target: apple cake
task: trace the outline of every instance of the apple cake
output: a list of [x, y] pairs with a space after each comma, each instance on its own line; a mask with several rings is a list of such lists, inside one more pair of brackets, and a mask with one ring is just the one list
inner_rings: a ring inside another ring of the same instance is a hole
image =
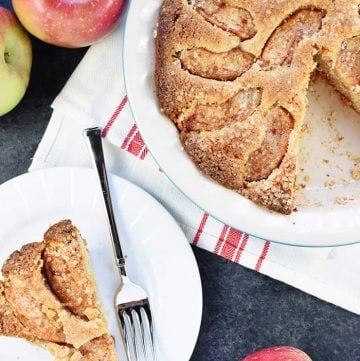
[[156, 91], [161, 111], [173, 121], [178, 128], [183, 147], [201, 172], [223, 185], [236, 191], [253, 201], [272, 210], [289, 215], [295, 208], [294, 194], [297, 171], [299, 141], [302, 123], [307, 108], [307, 92], [311, 76], [317, 68], [348, 99], [356, 110], [360, 112], [360, 0], [165, 0], [160, 10], [156, 41], [156, 64], [155, 73]]
[[113, 337], [108, 333], [107, 326], [96, 292], [96, 286], [90, 267], [89, 255], [86, 246], [86, 242], [81, 236], [78, 229], [67, 219], [52, 226], [45, 234], [43, 242], [27, 244], [12, 254], [6, 261], [2, 268], [3, 279], [0, 283], [0, 335], [22, 338], [46, 348], [52, 353], [57, 361], [117, 361]]

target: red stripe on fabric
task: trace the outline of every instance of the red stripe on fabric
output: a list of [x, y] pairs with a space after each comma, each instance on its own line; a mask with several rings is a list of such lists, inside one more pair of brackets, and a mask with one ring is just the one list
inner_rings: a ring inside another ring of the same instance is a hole
[[138, 156], [144, 146], [144, 142], [139, 132], [140, 131], [137, 131], [131, 141], [128, 147], [127, 151], [134, 155], [134, 156]]
[[224, 242], [225, 238], [225, 236], [229, 227], [226, 225], [225, 224], [220, 235], [217, 243], [214, 249], [214, 253], [217, 254], [219, 254], [221, 247]]
[[134, 124], [125, 138], [123, 143], [121, 147], [122, 149], [126, 150], [135, 156], [139, 156], [140, 153], [140, 159], [144, 159], [148, 153], [148, 149], [147, 149], [139, 131], [136, 125], [137, 124]]
[[120, 103], [102, 131], [102, 136], [104, 139], [107, 135], [110, 129], [121, 112], [126, 104], [128, 99], [127, 96], [125, 96]]
[[145, 147], [142, 152], [140, 156], [141, 161], [142, 160], [146, 158], [144, 157], [146, 157], [148, 153], [148, 149]]
[[223, 247], [221, 251], [221, 255], [225, 258], [229, 260], [232, 260], [234, 256], [236, 250], [243, 235], [243, 233], [232, 228], [230, 228]]
[[266, 257], [268, 253], [270, 245], [270, 242], [268, 241], [266, 241], [264, 245], [262, 253], [259, 258], [256, 265], [255, 270], [259, 272], [261, 268], [262, 264]]
[[247, 234], [243, 234], [242, 242], [241, 243], [240, 247], [237, 252], [235, 259], [235, 262], [238, 263], [239, 263], [241, 257], [243, 252], [245, 249], [249, 239], [249, 235]]
[[192, 243], [194, 244], [192, 245], [197, 245], [200, 239], [200, 237], [203, 231], [208, 218], [208, 214], [205, 213], [203, 216], [199, 226]]
[[126, 149], [128, 145], [130, 140], [134, 134], [137, 130], [137, 128], [135, 124], [134, 124], [129, 132], [125, 138], [123, 143], [121, 147], [122, 149]]

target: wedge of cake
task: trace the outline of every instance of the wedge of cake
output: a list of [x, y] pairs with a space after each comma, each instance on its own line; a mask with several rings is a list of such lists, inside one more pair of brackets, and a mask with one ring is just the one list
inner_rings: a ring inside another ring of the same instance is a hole
[[360, 2], [352, 0], [342, 1], [338, 0], [331, 3], [327, 10], [327, 16], [322, 30], [319, 35], [318, 46], [320, 50], [317, 59], [319, 63], [319, 68], [322, 73], [335, 87], [340, 92], [347, 98], [354, 109], [360, 112]]
[[311, 76], [320, 61], [320, 70], [325, 72], [334, 85], [351, 101], [355, 109], [359, 110], [360, 55], [359, 51], [360, 22], [358, 1], [319, 0], [165, 0], [160, 11], [156, 43], [156, 65], [155, 72], [156, 90], [161, 111], [177, 125], [183, 147], [201, 171], [226, 187], [233, 189], [257, 203], [275, 211], [288, 214], [295, 208], [294, 195], [298, 161], [298, 146], [302, 123], [307, 108], [307, 91]]
[[10, 256], [2, 267], [3, 280], [0, 284], [0, 335], [20, 337], [47, 348], [54, 356], [56, 360], [63, 360], [114, 361], [118, 359], [115, 354], [114, 341], [108, 332], [106, 322], [96, 292], [96, 286], [90, 266], [90, 262], [85, 240], [81, 236], [78, 229], [72, 225], [71, 221], [65, 220], [54, 225], [45, 233], [43, 242], [27, 244]]

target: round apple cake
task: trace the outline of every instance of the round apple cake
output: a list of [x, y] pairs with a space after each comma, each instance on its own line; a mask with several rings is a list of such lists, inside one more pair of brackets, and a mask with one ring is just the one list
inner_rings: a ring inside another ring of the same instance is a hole
[[360, 111], [360, 0], [165, 0], [160, 11], [156, 41], [156, 67], [155, 71], [156, 91], [161, 111], [175, 123], [179, 130], [181, 141], [185, 150], [202, 172], [221, 184], [238, 192], [255, 202], [272, 210], [286, 214], [291, 213], [295, 207], [294, 195], [297, 170], [299, 141], [302, 123], [307, 108], [307, 92], [311, 75], [317, 68], [350, 101], [355, 110]]

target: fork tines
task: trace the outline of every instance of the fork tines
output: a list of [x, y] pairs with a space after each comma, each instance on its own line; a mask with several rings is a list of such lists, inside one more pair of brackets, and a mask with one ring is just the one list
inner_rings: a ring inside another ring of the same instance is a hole
[[125, 340], [129, 361], [155, 361], [152, 326], [152, 319], [148, 299], [139, 301], [118, 305], [118, 312]]

